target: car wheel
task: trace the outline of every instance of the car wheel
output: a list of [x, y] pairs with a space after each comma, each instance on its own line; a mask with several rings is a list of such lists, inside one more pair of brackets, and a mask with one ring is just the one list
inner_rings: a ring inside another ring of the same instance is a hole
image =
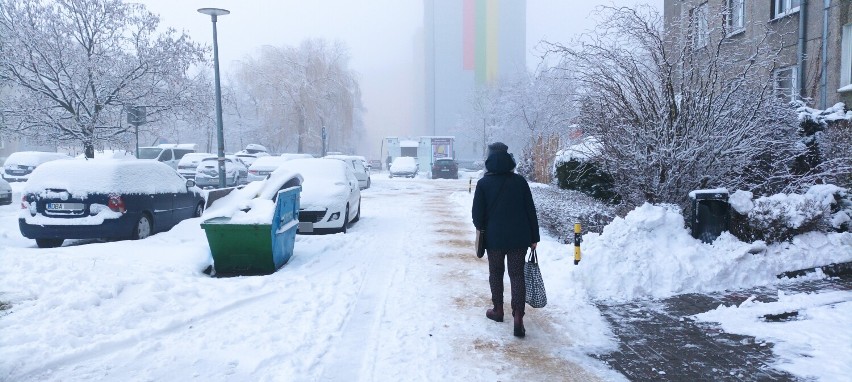
[[389, 174], [389, 178], [393, 178], [393, 175], [391, 174]]
[[132, 240], [139, 240], [147, 238], [151, 235], [152, 228], [151, 219], [147, 213], [143, 213], [140, 217], [134, 229], [132, 236]]
[[65, 239], [35, 239], [36, 243], [39, 248], [54, 248], [59, 247], [63, 244], [64, 240]]
[[352, 223], [358, 222], [360, 220], [361, 206], [361, 199], [359, 199], [359, 206], [356, 215], [352, 221]]
[[197, 206], [193, 215], [193, 217], [200, 217], [202, 214], [204, 210], [204, 204], [203, 202], [199, 202]]
[[347, 204], [344, 217], [342, 226], [340, 231], [344, 234], [346, 234], [348, 229], [349, 223], [349, 205]]

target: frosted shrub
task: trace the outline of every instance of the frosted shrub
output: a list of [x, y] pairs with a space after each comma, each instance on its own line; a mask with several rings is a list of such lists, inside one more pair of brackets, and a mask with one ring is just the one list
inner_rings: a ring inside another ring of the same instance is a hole
[[731, 232], [743, 241], [761, 240], [771, 243], [791, 240], [794, 236], [813, 231], [848, 230], [850, 218], [852, 214], [852, 203], [846, 190], [833, 185], [817, 185], [812, 187], [804, 194], [780, 194], [748, 200], [750, 193], [738, 191], [731, 195], [733, 209], [732, 213]]

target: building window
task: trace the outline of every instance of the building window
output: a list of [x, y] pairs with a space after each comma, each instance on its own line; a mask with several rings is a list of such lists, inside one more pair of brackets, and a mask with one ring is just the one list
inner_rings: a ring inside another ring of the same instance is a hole
[[779, 69], [774, 72], [774, 84], [775, 95], [781, 100], [787, 102], [793, 101], [797, 99], [796, 82], [797, 84], [797, 66], [790, 66], [785, 68]]
[[841, 91], [852, 91], [852, 24], [847, 24], [843, 26], [842, 34], [841, 57], [841, 64], [840, 83]]
[[744, 20], [745, 18], [745, 0], [727, 0], [727, 10], [726, 25], [728, 29], [727, 31], [728, 35], [744, 30], [745, 26]]
[[691, 40], [693, 49], [699, 49], [707, 46], [709, 38], [709, 32], [707, 16], [708, 14], [707, 10], [708, 6], [706, 2], [689, 11], [690, 27]]
[[800, 0], [771, 0], [772, 16], [773, 19], [782, 17], [799, 11]]

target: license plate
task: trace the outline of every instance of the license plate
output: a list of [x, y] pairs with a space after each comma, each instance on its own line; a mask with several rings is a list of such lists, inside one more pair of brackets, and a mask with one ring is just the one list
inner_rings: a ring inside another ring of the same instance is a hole
[[448, 172], [451, 170], [447, 169], [443, 169], [440, 171], [444, 172]]
[[309, 222], [299, 222], [298, 227], [298, 232], [307, 233], [311, 233], [314, 231], [313, 227], [313, 223]]
[[53, 211], [76, 211], [83, 210], [84, 206], [82, 203], [47, 203], [46, 208]]

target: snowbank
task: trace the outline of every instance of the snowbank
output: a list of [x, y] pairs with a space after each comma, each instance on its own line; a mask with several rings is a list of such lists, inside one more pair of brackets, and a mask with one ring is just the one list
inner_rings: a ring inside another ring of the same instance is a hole
[[[852, 291], [834, 291], [823, 293], [786, 295], [779, 291], [778, 301], [767, 303], [757, 302], [750, 298], [738, 306], [721, 306], [714, 310], [696, 315], [696, 319], [707, 322], [718, 322], [725, 332], [753, 336], [760, 342], [773, 342], [772, 351], [781, 359], [772, 366], [804, 378], [831, 381], [849, 380], [849, 362], [852, 358], [852, 330]], [[768, 314], [776, 314], [798, 312], [797, 319], [783, 322], [766, 322], [761, 318]]]
[[622, 300], [646, 297], [662, 298], [682, 293], [718, 291], [778, 283], [776, 275], [785, 271], [809, 268], [837, 262], [852, 261], [852, 233], [809, 233], [795, 237], [792, 242], [766, 246], [761, 241], [751, 245], [740, 241], [726, 232], [711, 245], [693, 238], [685, 227], [679, 208], [671, 205], [659, 206], [645, 204], [621, 218], [617, 218], [599, 234], [591, 233], [584, 235], [583, 260], [569, 275], [572, 281], [584, 289], [591, 298]]
[[186, 180], [179, 175], [170, 167], [162, 163], [154, 161], [146, 161], [106, 159], [93, 161], [73, 160], [58, 160], [45, 163], [36, 168], [32, 173], [24, 188], [24, 193], [40, 193], [50, 189], [67, 190], [72, 196], [82, 198], [91, 193], [149, 194], [162, 193], [179, 193], [187, 191]]
[[562, 163], [572, 160], [585, 161], [599, 154], [601, 150], [602, 146], [599, 140], [595, 137], [589, 136], [591, 137], [585, 137], [582, 142], [571, 146], [565, 149], [557, 151], [554, 162], [554, 166], [557, 166]]

